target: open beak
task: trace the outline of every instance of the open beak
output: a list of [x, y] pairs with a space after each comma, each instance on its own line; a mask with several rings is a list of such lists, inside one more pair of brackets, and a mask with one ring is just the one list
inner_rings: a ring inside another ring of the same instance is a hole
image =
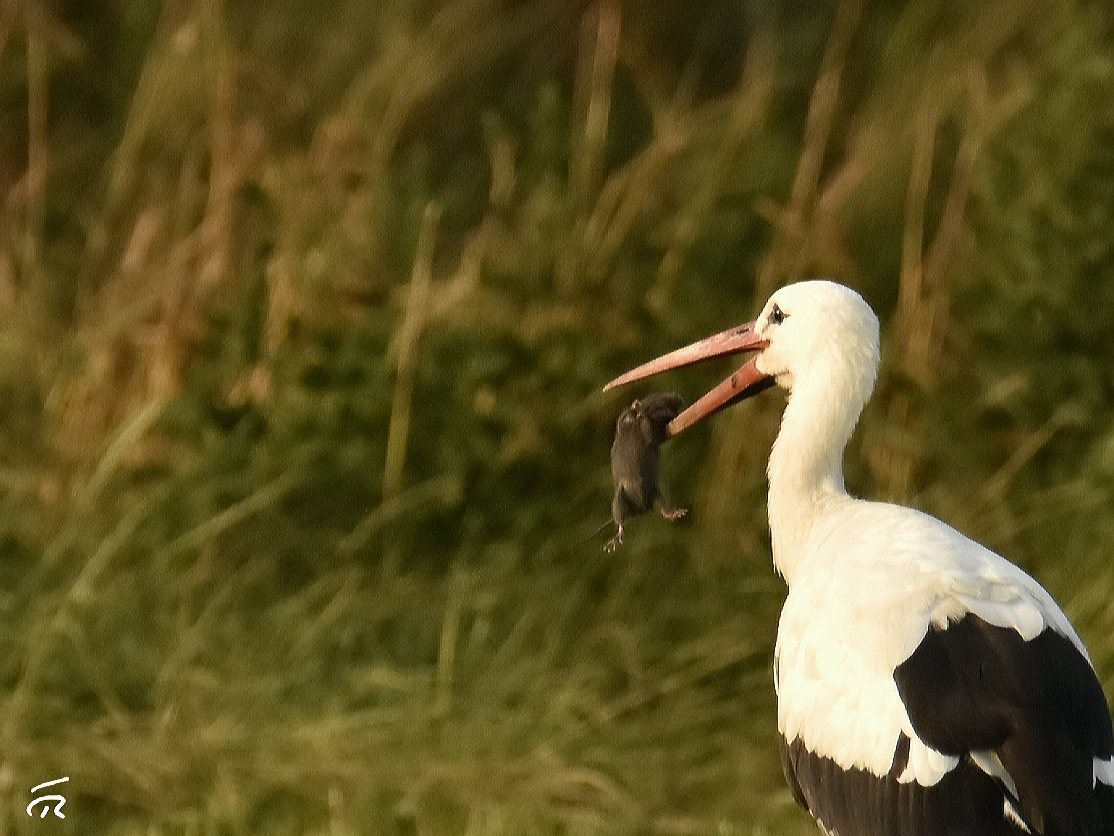
[[[708, 359], [750, 351], [759, 351], [767, 347], [768, 342], [755, 333], [753, 321], [727, 330], [662, 356], [627, 372], [613, 380], [604, 387], [604, 391], [669, 370], [694, 364]], [[739, 369], [672, 420], [668, 426], [669, 437], [673, 437], [705, 418], [724, 408], [761, 392], [773, 385], [774, 379], [758, 370], [755, 365], [756, 357], [752, 357]]]

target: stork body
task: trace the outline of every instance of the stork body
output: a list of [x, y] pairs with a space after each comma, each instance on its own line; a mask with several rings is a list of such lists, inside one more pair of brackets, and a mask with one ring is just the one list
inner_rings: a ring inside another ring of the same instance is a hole
[[618, 383], [720, 354], [759, 351], [745, 366], [670, 424], [673, 435], [772, 380], [790, 392], [780, 431], [769, 460], [769, 516], [774, 563], [790, 588], [780, 618], [774, 666], [783, 767], [794, 795], [828, 833], [840, 836], [1114, 836], [1114, 735], [1105, 696], [1082, 641], [1050, 595], [1021, 569], [935, 518], [909, 508], [849, 497], [842, 476], [842, 452], [872, 391], [880, 361], [877, 317], [855, 291], [829, 282], [804, 282], [775, 292], [756, 321], [683, 349], [624, 375]]

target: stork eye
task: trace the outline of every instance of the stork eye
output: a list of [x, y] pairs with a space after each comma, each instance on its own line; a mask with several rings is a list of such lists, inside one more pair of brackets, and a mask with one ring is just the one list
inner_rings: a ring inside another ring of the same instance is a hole
[[779, 325], [787, 318], [787, 314], [782, 311], [779, 306], [775, 303], [770, 312], [769, 317], [770, 324]]

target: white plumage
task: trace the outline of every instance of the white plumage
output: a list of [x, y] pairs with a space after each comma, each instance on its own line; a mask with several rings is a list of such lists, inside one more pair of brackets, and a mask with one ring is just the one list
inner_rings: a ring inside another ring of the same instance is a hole
[[758, 351], [737, 373], [671, 423], [672, 435], [773, 381], [790, 392], [780, 431], [770, 454], [768, 511], [775, 567], [790, 586], [778, 627], [774, 673], [786, 776], [795, 794], [826, 831], [844, 836], [901, 836], [905, 834], [1114, 836], [1114, 735], [1106, 702], [1082, 641], [1050, 595], [1021, 569], [935, 518], [912, 509], [853, 498], [846, 493], [842, 473], [842, 452], [874, 387], [879, 363], [879, 323], [858, 293], [832, 282], [812, 281], [784, 287], [770, 298], [757, 320], [653, 361], [619, 378], [612, 386], [715, 355]]
[[1023, 639], [1032, 639], [1050, 625], [1085, 652], [1074, 631], [1047, 593], [1018, 568], [930, 516], [905, 508], [843, 497], [816, 516], [781, 615], [776, 652], [779, 729], [788, 741], [798, 736], [809, 741], [811, 752], [832, 758], [842, 766], [864, 768], [882, 776], [890, 768], [899, 731], [912, 739], [909, 768], [898, 780], [916, 780], [923, 785], [933, 785], [957, 762], [924, 745], [913, 730], [892, 675], [895, 668], [912, 654], [932, 624], [941, 629], [970, 611], [992, 625], [1017, 629]]

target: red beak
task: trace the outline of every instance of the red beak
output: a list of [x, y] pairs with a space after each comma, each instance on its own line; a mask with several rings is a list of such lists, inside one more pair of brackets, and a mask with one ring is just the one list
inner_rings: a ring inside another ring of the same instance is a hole
[[[711, 358], [764, 349], [769, 343], [755, 333], [753, 321], [727, 330], [662, 356], [627, 372], [613, 380], [604, 387], [604, 391], [665, 371], [694, 364]], [[674, 436], [720, 410], [763, 391], [774, 383], [773, 378], [759, 371], [755, 366], [756, 357], [751, 359], [724, 381], [675, 418], [668, 426], [669, 436]]]

